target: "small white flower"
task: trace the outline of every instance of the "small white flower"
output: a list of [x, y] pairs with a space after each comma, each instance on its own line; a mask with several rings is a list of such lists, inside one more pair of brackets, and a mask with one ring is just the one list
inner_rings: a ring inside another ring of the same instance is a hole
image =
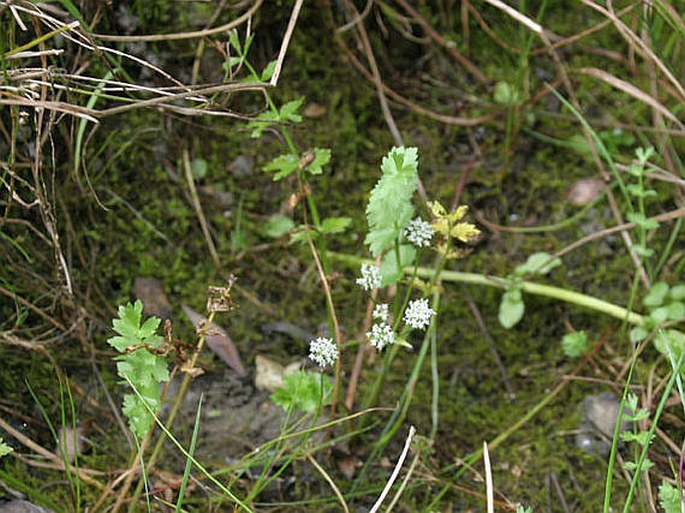
[[381, 303], [376, 304], [372, 313], [372, 318], [376, 320], [387, 321], [389, 313], [388, 304]]
[[429, 223], [418, 217], [411, 221], [410, 221], [404, 230], [404, 235], [409, 242], [420, 248], [423, 247], [427, 247], [430, 245], [430, 241], [434, 233], [433, 229]]
[[327, 367], [335, 364], [339, 355], [337, 345], [329, 338], [319, 337], [316, 339], [310, 341], [310, 349], [309, 358], [314, 362], [321, 367]]
[[380, 268], [376, 266], [368, 264], [361, 264], [361, 278], [356, 279], [356, 283], [361, 286], [368, 291], [381, 287], [381, 281]]
[[373, 324], [371, 331], [366, 333], [366, 335], [370, 343], [380, 352], [386, 345], [392, 345], [395, 341], [395, 334], [390, 325], [385, 322]]
[[410, 301], [405, 311], [404, 318], [405, 323], [414, 329], [424, 329], [428, 326], [433, 315], [435, 315], [435, 311], [429, 307], [427, 298], [411, 301]]

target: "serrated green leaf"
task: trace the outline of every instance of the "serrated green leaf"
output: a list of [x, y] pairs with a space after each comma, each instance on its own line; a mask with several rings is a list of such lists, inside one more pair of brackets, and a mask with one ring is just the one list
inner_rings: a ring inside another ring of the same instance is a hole
[[207, 176], [208, 170], [208, 164], [206, 160], [201, 158], [194, 158], [191, 163], [191, 173], [193, 177], [197, 180], [202, 180]]
[[401, 231], [412, 218], [414, 211], [411, 199], [417, 187], [418, 154], [416, 148], [395, 147], [384, 157], [381, 165], [382, 176], [373, 189], [366, 209], [367, 220], [369, 225], [369, 231], [364, 242], [369, 245], [371, 253], [375, 256], [393, 247]]
[[260, 76], [260, 80], [264, 82], [265, 82], [269, 81], [272, 77], [277, 63], [277, 60], [271, 60], [267, 65], [262, 72]]
[[679, 321], [685, 318], [685, 305], [681, 302], [673, 302], [666, 307], [668, 311], [668, 320], [673, 321]]
[[680, 285], [676, 285], [670, 289], [670, 296], [672, 299], [677, 301], [685, 299], [685, 285], [681, 284]]
[[4, 456], [5, 456], [13, 451], [13, 448], [5, 443], [2, 438], [1, 436], [0, 439], [0, 458]]
[[279, 111], [279, 121], [288, 121], [296, 123], [300, 122], [303, 118], [296, 112], [301, 106], [305, 98], [300, 98], [300, 99], [291, 101], [284, 104]]
[[129, 346], [134, 345], [130, 343], [132, 339], [131, 337], [116, 336], [110, 338], [107, 340], [108, 344], [115, 348], [117, 351], [122, 352], [126, 350]]
[[[626, 414], [626, 418], [631, 421], [639, 422], [639, 421], [648, 419], [650, 416], [650, 412], [643, 408], [639, 408], [641, 409], [637, 409], [637, 413], [633, 414], [635, 415], [630, 415]], [[632, 409], [634, 412], [636, 409], [634, 406]]]
[[298, 158], [294, 155], [290, 154], [284, 154], [275, 158], [268, 164], [263, 167], [264, 170], [268, 172], [276, 172], [273, 178], [274, 182], [288, 176], [297, 170], [299, 162]]
[[665, 513], [682, 513], [682, 500], [680, 491], [675, 487], [664, 480], [659, 487], [658, 495], [659, 497], [659, 503], [664, 512]]
[[519, 104], [521, 101], [521, 96], [518, 90], [511, 84], [504, 81], [496, 82], [493, 98], [496, 103], [510, 106]]
[[319, 229], [322, 233], [329, 234], [341, 233], [349, 226], [352, 221], [351, 217], [331, 217], [323, 220]]
[[157, 330], [161, 322], [161, 319], [153, 316], [149, 318], [144, 322], [139, 331], [139, 336], [144, 339], [146, 344], [150, 345], [155, 348], [158, 347], [159, 343], [163, 340], [161, 337], [155, 337], [155, 333]]
[[522, 276], [530, 274], [540, 274], [542, 275], [547, 274], [556, 267], [557, 267], [563, 264], [559, 258], [553, 258], [553, 255], [545, 252], [538, 252], [530, 255], [525, 263], [516, 267], [514, 274], [518, 276]]
[[142, 301], [138, 300], [133, 304], [129, 303], [118, 308], [118, 318], [113, 320], [113, 330], [124, 337], [137, 338], [142, 315], [143, 306]]
[[523, 317], [525, 311], [525, 307], [520, 290], [506, 291], [502, 296], [499, 308], [498, 319], [502, 327], [509, 329], [516, 325]]
[[233, 57], [229, 57], [227, 61], [223, 63], [224, 67], [224, 70], [227, 71], [232, 68], [233, 68], [238, 65], [242, 62], [243, 58], [239, 56], [231, 56]]
[[652, 320], [657, 324], [661, 324], [668, 320], [669, 316], [669, 312], [668, 307], [664, 306], [665, 307], [659, 307], [653, 310], [649, 315]]
[[652, 218], [646, 218], [643, 213], [637, 212], [629, 212], [627, 215], [627, 219], [631, 222], [636, 224], [639, 227], [645, 230], [651, 230], [655, 229], [659, 227], [659, 222]]
[[562, 340], [562, 348], [565, 355], [569, 357], [578, 357], [583, 355], [587, 352], [588, 346], [588, 338], [585, 331], [577, 331], [577, 332], [565, 334]]
[[627, 442], [634, 442], [644, 447], [644, 446], [648, 444], [649, 440], [649, 432], [645, 431], [641, 431], [636, 433], [630, 432], [625, 432], [621, 433], [621, 439]]
[[633, 344], [637, 344], [643, 340], [648, 336], [649, 332], [642, 327], [638, 326], [630, 330], [630, 340]]
[[665, 298], [669, 291], [669, 287], [667, 283], [663, 282], [657, 282], [651, 286], [647, 294], [642, 301], [644, 306], [651, 307], [661, 306], [663, 303]]
[[647, 458], [645, 458], [642, 463], [641, 467], [638, 469], [637, 463], [630, 461], [626, 461], [624, 465], [624, 469], [631, 471], [636, 471], [638, 470], [642, 472], [646, 471], [653, 467], [653, 462]]
[[132, 394], [128, 394], [124, 397], [124, 401], [122, 410], [128, 419], [130, 428], [139, 439], [143, 439], [145, 437], [152, 426], [154, 419], [150, 413], [145, 407], [141, 399], [136, 395]]
[[655, 348], [661, 353], [666, 356], [672, 355], [676, 362], [679, 361], [681, 356], [685, 350], [685, 334], [677, 330], [669, 329], [661, 329], [658, 330], [654, 340]]
[[628, 410], [633, 412], [637, 410], [638, 406], [638, 398], [636, 394], [631, 392], [627, 394], [625, 404]]
[[628, 168], [627, 170], [629, 174], [637, 178], [641, 178], [644, 174], [644, 167], [641, 165], [635, 164], [631, 164]]
[[[306, 229], [301, 225], [298, 230], [291, 233], [290, 238], [291, 243], [298, 243], [305, 244], [308, 242]], [[310, 238], [314, 241], [318, 239], [319, 233], [310, 229], [309, 234]]]
[[322, 173], [322, 167], [327, 164], [328, 164], [331, 158], [331, 150], [326, 148], [314, 148], [314, 160], [305, 168], [309, 173], [313, 175], [317, 175]]
[[655, 154], [655, 149], [653, 146], [649, 146], [645, 148], [640, 147], [635, 150], [635, 154], [639, 161], [642, 165], [646, 164], [649, 159]]
[[[155, 410], [160, 407], [159, 384], [169, 379], [169, 373], [166, 360], [160, 355], [156, 355], [149, 350], [158, 347], [164, 339], [155, 333], [161, 321], [155, 317], [149, 317], [141, 327], [143, 305], [139, 300], [135, 303], [122, 306], [118, 310], [119, 318], [113, 320], [113, 328], [121, 335], [109, 338], [107, 342], [122, 353], [132, 346], [142, 345], [131, 352], [117, 356], [117, 372], [127, 383], [131, 383], [141, 395], [143, 400]], [[129, 423], [133, 432], [141, 438], [145, 436], [151, 425], [152, 417], [138, 397], [130, 394], [125, 397], [123, 410], [129, 419]]]
[[294, 221], [289, 217], [278, 214], [270, 216], [265, 225], [264, 230], [265, 235], [272, 238], [280, 238], [295, 227]]
[[295, 408], [305, 412], [315, 412], [322, 405], [327, 403], [332, 392], [332, 386], [328, 378], [324, 375], [320, 373], [303, 371], [298, 371], [283, 377], [283, 387], [278, 387], [271, 397], [272, 401], [282, 407], [287, 411], [292, 408]]
[[234, 29], [229, 32], [229, 42], [231, 46], [239, 55], [243, 54], [241, 45], [238, 32]]
[[381, 262], [380, 271], [382, 278], [381, 287], [386, 287], [399, 281], [404, 275], [402, 268], [413, 266], [416, 255], [416, 248], [412, 245], [403, 244], [399, 246], [400, 258], [400, 266], [397, 265], [397, 257], [395, 251], [390, 251], [383, 255]]
[[633, 244], [632, 248], [635, 254], [641, 257], [645, 258], [649, 258], [653, 256], [655, 252], [651, 249], [639, 244]]

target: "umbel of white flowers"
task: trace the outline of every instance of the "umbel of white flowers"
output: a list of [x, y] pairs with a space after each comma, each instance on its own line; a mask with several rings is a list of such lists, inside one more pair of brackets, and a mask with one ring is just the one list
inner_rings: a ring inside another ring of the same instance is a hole
[[415, 329], [425, 329], [430, 323], [432, 316], [435, 315], [435, 311], [429, 306], [427, 298], [410, 301], [406, 309], [403, 317], [406, 324]]
[[310, 346], [309, 358], [318, 365], [323, 368], [334, 365], [336, 362], [339, 356], [338, 348], [331, 338], [319, 337], [318, 338], [310, 341]]
[[434, 230], [430, 224], [418, 217], [408, 223], [403, 233], [407, 240], [417, 247], [420, 248], [429, 246], [432, 237], [434, 233]]
[[380, 288], [382, 280], [379, 267], [369, 264], [361, 264], [361, 277], [356, 280], [356, 283], [361, 286], [367, 291], [370, 291], [377, 288]]

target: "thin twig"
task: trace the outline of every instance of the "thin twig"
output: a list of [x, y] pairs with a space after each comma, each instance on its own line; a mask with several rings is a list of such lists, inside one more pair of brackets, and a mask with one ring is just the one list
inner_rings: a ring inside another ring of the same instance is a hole
[[264, 0], [256, 0], [251, 8], [243, 14], [234, 20], [218, 27], [196, 31], [167, 34], [143, 35], [136, 35], [126, 36], [103, 34], [95, 34], [92, 36], [103, 41], [128, 42], [136, 42], [169, 41], [201, 38], [216, 34], [224, 34], [246, 22], [254, 15], [261, 5]]
[[270, 80], [270, 85], [275, 87], [278, 83], [283, 64], [287, 51], [288, 46], [296, 24], [303, 1], [304, 0], [297, 0], [293, 8], [286, 31], [283, 38], [273, 74]]
[[188, 150], [184, 149], [182, 153], [182, 160], [186, 179], [190, 192], [194, 209], [195, 209], [199, 221], [211, 256], [217, 268], [221, 268], [221, 262], [209, 229], [195, 185], [193, 176], [192, 175], [191, 164]]
[[306, 456], [308, 460], [319, 472], [330, 486], [333, 491], [338, 499], [345, 513], [351, 513], [344, 497], [335, 483], [329, 474], [325, 470], [316, 460], [311, 454], [307, 453]]
[[405, 441], [405, 445], [392, 473], [381, 494], [369, 512], [370, 513], [376, 513], [380, 508], [383, 501], [389, 492], [397, 477], [407, 455], [413, 438], [416, 432], [415, 426], [410, 426], [408, 435]]

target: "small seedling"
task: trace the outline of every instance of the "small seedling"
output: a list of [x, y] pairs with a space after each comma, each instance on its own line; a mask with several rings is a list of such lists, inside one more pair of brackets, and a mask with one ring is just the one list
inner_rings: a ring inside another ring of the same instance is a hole
[[[118, 308], [118, 318], [113, 319], [113, 329], [119, 335], [109, 338], [107, 342], [121, 353], [117, 358], [117, 369], [119, 376], [133, 385], [140, 394], [125, 394], [123, 410], [128, 419], [131, 429], [137, 437], [144, 438], [153, 424], [154, 419], [150, 411], [158, 411], [161, 406], [159, 383], [170, 380], [167, 361], [161, 354], [156, 354], [163, 344], [165, 339], [155, 333], [161, 321], [156, 317], [151, 317], [142, 323], [143, 303], [139, 299], [133, 304], [129, 303]], [[148, 408], [142, 402], [147, 402]]]

